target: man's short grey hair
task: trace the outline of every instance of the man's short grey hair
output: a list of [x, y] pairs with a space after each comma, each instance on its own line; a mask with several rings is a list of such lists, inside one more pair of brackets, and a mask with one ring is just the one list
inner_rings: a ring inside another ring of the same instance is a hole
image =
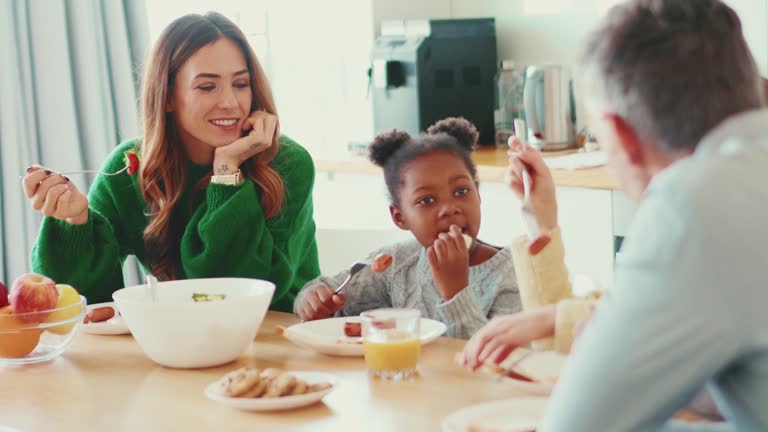
[[742, 33], [741, 21], [733, 10], [719, 0], [632, 0], [614, 7], [599, 28], [590, 37], [581, 61], [583, 77], [588, 83], [587, 89], [613, 112], [623, 117], [643, 139], [655, 142], [662, 152], [675, 152], [693, 150], [706, 133], [732, 114], [762, 107], [764, 99], [759, 72]]

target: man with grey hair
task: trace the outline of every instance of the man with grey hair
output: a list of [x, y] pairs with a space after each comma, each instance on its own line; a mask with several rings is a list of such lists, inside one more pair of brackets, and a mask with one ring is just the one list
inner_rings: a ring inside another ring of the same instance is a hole
[[[634, 0], [615, 6], [588, 42], [582, 64], [585, 85], [584, 104], [596, 136], [609, 155], [609, 165], [626, 193], [640, 203], [616, 264], [615, 288], [605, 296], [577, 343], [552, 395], [547, 414], [538, 431], [598, 432], [672, 430], [711, 430], [704, 424], [684, 426], [667, 421], [706, 385], [727, 422], [725, 430], [768, 431], [768, 176], [768, 110], [764, 110], [764, 85], [742, 34], [740, 21], [733, 10], [718, 0]], [[517, 318], [492, 322], [467, 344], [466, 363], [474, 367], [490, 352], [506, 352], [521, 341], [516, 331], [541, 336], [552, 335], [556, 326], [550, 313], [539, 314], [542, 329], [526, 330]], [[533, 170], [535, 191], [538, 178], [550, 175], [537, 152], [522, 152], [518, 160]]]
[[768, 431], [768, 264], [768, 111], [764, 110], [763, 84], [742, 34], [740, 21], [733, 10], [718, 0], [636, 0], [616, 6], [590, 38], [582, 64], [586, 86], [585, 103], [599, 141], [606, 147], [613, 172], [628, 195], [641, 202], [616, 267], [616, 287], [603, 301], [575, 348], [557, 387], [540, 431], [645, 431], [661, 429], [675, 412], [686, 405], [705, 383], [734, 431]]

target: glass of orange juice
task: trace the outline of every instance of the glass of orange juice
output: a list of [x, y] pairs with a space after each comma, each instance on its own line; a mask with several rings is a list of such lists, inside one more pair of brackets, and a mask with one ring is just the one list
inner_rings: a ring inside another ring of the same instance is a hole
[[415, 309], [402, 309], [387, 308], [368, 311], [361, 314], [363, 325], [363, 340], [365, 359], [371, 375], [388, 380], [404, 380], [415, 376], [420, 353], [420, 311]]

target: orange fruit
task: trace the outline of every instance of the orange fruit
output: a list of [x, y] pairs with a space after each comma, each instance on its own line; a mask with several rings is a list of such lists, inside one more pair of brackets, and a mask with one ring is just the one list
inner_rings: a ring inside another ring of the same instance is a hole
[[34, 350], [39, 341], [42, 331], [34, 328], [28, 329], [21, 329], [25, 326], [30, 325], [19, 321], [13, 314], [9, 307], [0, 308], [0, 357], [5, 358], [19, 358], [25, 356]]

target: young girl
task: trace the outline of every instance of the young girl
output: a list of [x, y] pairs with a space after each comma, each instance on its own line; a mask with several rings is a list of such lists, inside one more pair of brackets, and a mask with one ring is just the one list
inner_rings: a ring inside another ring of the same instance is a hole
[[[467, 338], [494, 316], [520, 310], [520, 302], [509, 248], [499, 249], [476, 239], [480, 226], [480, 199], [475, 165], [471, 159], [471, 151], [477, 141], [478, 133], [474, 126], [462, 118], [449, 118], [441, 121], [429, 128], [427, 134], [412, 138], [406, 132], [394, 131], [378, 135], [370, 147], [370, 159], [382, 167], [391, 202], [390, 213], [396, 226], [413, 234], [416, 240], [390, 245], [372, 253], [372, 257], [385, 252], [393, 257], [392, 263], [384, 272], [376, 273], [369, 266], [357, 273], [340, 295], [333, 293], [349, 273], [343, 272], [331, 277], [321, 277], [308, 283], [297, 298], [294, 309], [305, 320], [326, 318], [334, 314], [348, 316], [379, 307], [415, 308], [421, 310], [422, 316], [439, 320], [448, 325], [448, 335]], [[468, 248], [463, 235], [472, 238]]]
[[33, 271], [74, 286], [92, 303], [110, 300], [112, 292], [124, 286], [121, 269], [126, 256], [134, 254], [147, 270], [163, 280], [228, 276], [268, 279], [276, 284], [272, 308], [289, 311], [301, 286], [319, 274], [311, 196], [314, 173], [311, 157], [301, 146], [279, 133], [277, 114], [268, 81], [240, 28], [218, 13], [182, 16], [167, 27], [157, 41], [145, 69], [142, 92], [143, 136], [120, 144], [103, 165], [102, 172], [116, 173], [126, 167], [125, 156], [141, 165], [119, 174], [97, 176], [87, 199], [68, 179], [52, 170], [38, 166], [29, 167], [22, 184], [34, 208], [45, 215], [32, 256]]

